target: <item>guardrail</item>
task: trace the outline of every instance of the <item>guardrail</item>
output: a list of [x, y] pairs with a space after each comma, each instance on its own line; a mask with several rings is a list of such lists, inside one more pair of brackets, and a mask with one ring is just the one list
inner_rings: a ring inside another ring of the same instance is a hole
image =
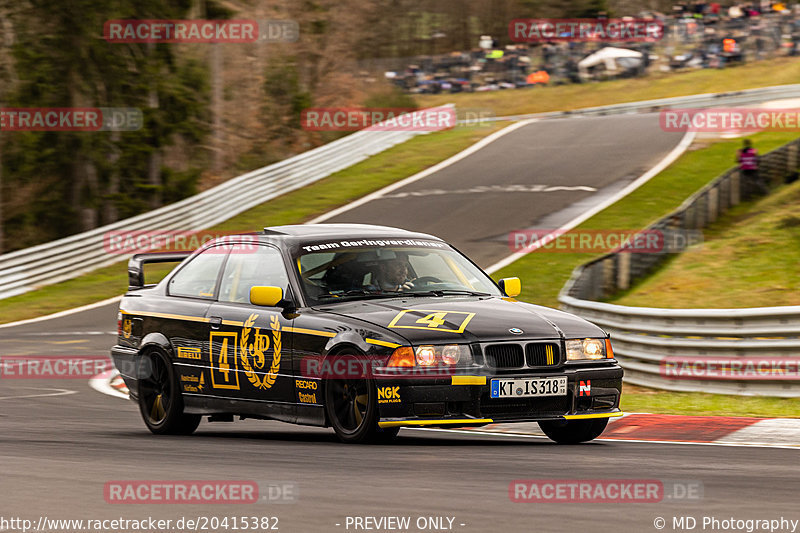
[[728, 106], [741, 106], [758, 104], [766, 101], [796, 98], [800, 98], [800, 84], [786, 85], [720, 93], [711, 93], [632, 102], [566, 111], [562, 111], [494, 117], [480, 120], [494, 121], [521, 120], [536, 118], [564, 118], [572, 116], [600, 116], [612, 114], [619, 114], [645, 112], [654, 112], [679, 106], [683, 108], [698, 108]]
[[[762, 380], [676, 379], [663, 375], [664, 358], [675, 356], [697, 358], [800, 357], [800, 306], [736, 309], [674, 309], [627, 307], [597, 301], [629, 288], [632, 282], [643, 277], [668, 256], [670, 252], [638, 253], [614, 251], [578, 267], [559, 295], [562, 309], [586, 318], [604, 328], [612, 335], [615, 354], [626, 371], [625, 378], [629, 383], [671, 390], [712, 392], [730, 394], [783, 396], [787, 397], [800, 396], [800, 379]], [[646, 230], [659, 230], [667, 234], [701, 229], [714, 222], [719, 216], [744, 198], [757, 194], [752, 185], [743, 180], [738, 169], [730, 169], [687, 199], [677, 210], [649, 226]], [[800, 168], [800, 138], [761, 157], [760, 172], [770, 186], [777, 184]]]
[[[232, 179], [218, 186], [173, 204], [133, 217], [65, 238], [5, 254], [0, 255], [0, 299], [24, 293], [42, 286], [66, 280], [119, 261], [121, 257], [105, 252], [102, 235], [112, 231], [140, 231], [149, 229], [194, 231], [210, 227], [271, 199], [314, 182], [424, 132], [361, 131], [280, 162]], [[767, 100], [800, 97], [800, 84], [724, 93], [696, 95], [611, 105], [568, 111], [491, 118], [487, 120], [511, 121], [533, 118], [557, 118], [580, 115], [590, 116], [653, 111], [675, 106], [698, 107], [725, 105], [746, 105]]]
[[312, 183], [425, 132], [409, 131], [360, 131], [285, 160], [234, 178], [218, 186], [170, 205], [82, 233], [32, 247], [0, 255], [0, 299], [27, 292], [43, 285], [59, 282], [124, 259], [121, 255], [108, 253], [104, 247], [104, 235], [113, 231], [171, 230], [194, 231], [210, 227], [271, 199]]

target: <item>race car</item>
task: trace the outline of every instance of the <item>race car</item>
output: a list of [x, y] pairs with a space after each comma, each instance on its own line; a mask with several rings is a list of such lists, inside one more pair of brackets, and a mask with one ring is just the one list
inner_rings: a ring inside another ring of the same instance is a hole
[[[350, 223], [266, 227], [262, 232], [219, 238], [192, 252], [137, 253], [129, 262], [129, 291], [120, 302], [117, 343], [110, 352], [149, 430], [156, 434], [192, 434], [205, 415], [211, 422], [253, 418], [332, 428], [340, 440], [350, 443], [392, 440], [402, 427], [478, 427], [494, 423], [537, 422], [546, 435], [560, 444], [593, 440], [605, 429], [609, 418], [622, 415], [619, 408], [623, 371], [615, 360], [608, 333], [575, 315], [515, 300], [522, 288], [518, 277], [496, 282], [456, 249], [435, 236], [386, 227]], [[144, 265], [179, 260], [180, 264], [157, 284], [144, 284]]]

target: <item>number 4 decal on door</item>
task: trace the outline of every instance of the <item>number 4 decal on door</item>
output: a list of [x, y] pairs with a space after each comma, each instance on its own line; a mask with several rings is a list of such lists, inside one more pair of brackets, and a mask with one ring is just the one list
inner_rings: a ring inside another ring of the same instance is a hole
[[232, 332], [211, 332], [210, 337], [211, 363], [211, 373], [212, 387], [218, 389], [230, 389], [239, 390], [238, 361], [237, 357], [238, 349], [237, 334]]

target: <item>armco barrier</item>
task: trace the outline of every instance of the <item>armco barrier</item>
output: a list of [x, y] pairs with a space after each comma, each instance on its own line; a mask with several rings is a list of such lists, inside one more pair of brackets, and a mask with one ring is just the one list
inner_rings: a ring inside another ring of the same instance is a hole
[[[10, 253], [0, 255], [0, 299], [34, 290], [39, 287], [72, 278], [120, 260], [120, 256], [106, 253], [103, 247], [103, 235], [109, 231], [180, 230], [192, 231], [208, 228], [271, 199], [314, 182], [424, 132], [395, 132], [361, 131], [283, 161], [232, 179], [216, 187], [162, 208], [76, 235]], [[519, 120], [529, 118], [551, 118], [621, 114], [654, 111], [675, 106], [696, 107], [747, 105], [770, 100], [800, 97], [800, 84], [714, 94], [705, 94], [620, 104], [569, 111], [493, 118], [489, 120]]]
[[[697, 391], [747, 395], [800, 396], [800, 379], [759, 380], [681, 379], [666, 378], [660, 370], [665, 357], [735, 358], [752, 357], [800, 358], [800, 306], [736, 309], [672, 309], [629, 307], [596, 301], [628, 288], [634, 281], [643, 277], [668, 256], [668, 252], [643, 254], [612, 252], [577, 268], [559, 296], [563, 309], [583, 317], [606, 329], [612, 336], [615, 353], [625, 371], [625, 380], [633, 384], [680, 391]], [[673, 230], [696, 230], [706, 227], [743, 198], [757, 192], [741, 178], [738, 169], [731, 169], [694, 194], [675, 211], [647, 228], [669, 232]], [[776, 185], [799, 168], [800, 138], [761, 157], [760, 171], [771, 185]]]
[[124, 259], [120, 255], [108, 253], [104, 248], [103, 238], [108, 232], [117, 231], [171, 230], [190, 231], [208, 228], [271, 199], [319, 180], [424, 132], [408, 131], [360, 131], [312, 150], [232, 179], [218, 186], [170, 205], [82, 233], [36, 246], [0, 255], [0, 299], [23, 293], [44, 285], [59, 282]]

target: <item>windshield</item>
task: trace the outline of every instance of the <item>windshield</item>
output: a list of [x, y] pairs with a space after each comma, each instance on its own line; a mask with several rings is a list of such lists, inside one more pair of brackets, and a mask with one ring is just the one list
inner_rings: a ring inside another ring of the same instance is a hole
[[495, 284], [479, 269], [459, 253], [442, 244], [443, 248], [411, 247], [360, 247], [355, 249], [312, 252], [300, 255], [296, 260], [302, 287], [309, 304], [313, 305], [347, 300], [409, 296], [435, 296], [439, 297], [465, 295], [502, 296]]

